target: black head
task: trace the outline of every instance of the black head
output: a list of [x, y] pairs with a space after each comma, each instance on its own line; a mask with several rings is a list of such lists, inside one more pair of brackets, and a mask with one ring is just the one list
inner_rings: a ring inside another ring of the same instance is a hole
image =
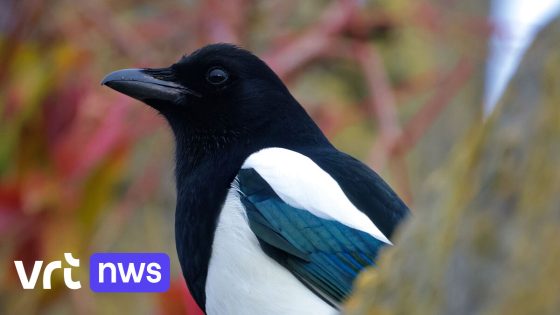
[[314, 134], [312, 138], [324, 139], [320, 132], [275, 73], [261, 60], [250, 52], [228, 44], [213, 44], [200, 49], [189, 55], [182, 58], [176, 63], [167, 68], [151, 69], [129, 69], [117, 71], [110, 74], [103, 80], [102, 84], [142, 101], [159, 111], [169, 122], [177, 137], [190, 140], [190, 145], [208, 148], [215, 144], [233, 143], [240, 140], [258, 142], [265, 142], [261, 146], [281, 146], [292, 141], [297, 141], [308, 133]]

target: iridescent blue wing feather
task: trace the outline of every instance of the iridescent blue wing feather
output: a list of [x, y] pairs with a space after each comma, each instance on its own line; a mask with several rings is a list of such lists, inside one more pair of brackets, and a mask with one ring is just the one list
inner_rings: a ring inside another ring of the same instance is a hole
[[244, 169], [239, 172], [237, 180], [242, 202], [245, 207], [250, 226], [257, 237], [264, 251], [281, 264], [311, 289], [330, 303], [335, 305], [345, 299], [350, 292], [353, 280], [362, 269], [368, 266], [373, 265], [380, 249], [385, 244], [367, 233], [349, 227], [337, 221], [321, 218], [304, 209], [298, 209], [289, 205], [280, 198], [263, 178], [254, 169]]

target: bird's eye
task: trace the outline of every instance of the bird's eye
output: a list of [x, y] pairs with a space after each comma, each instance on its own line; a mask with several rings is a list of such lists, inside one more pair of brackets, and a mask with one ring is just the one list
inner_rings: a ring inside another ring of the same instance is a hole
[[206, 78], [208, 82], [214, 85], [219, 85], [224, 83], [228, 80], [229, 76], [229, 75], [224, 69], [220, 68], [213, 68], [209, 70], [207, 74], [207, 78]]

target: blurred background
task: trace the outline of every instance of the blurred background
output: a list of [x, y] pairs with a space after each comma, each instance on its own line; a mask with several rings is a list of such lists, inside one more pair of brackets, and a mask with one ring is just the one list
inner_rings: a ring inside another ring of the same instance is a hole
[[[533, 35], [557, 12], [557, 1], [544, 1], [515, 10], [518, 1], [400, 0], [385, 1], [321, 0], [312, 1], [192, 0], [132, 1], [0, 0], [0, 314], [201, 314], [187, 292], [175, 252], [173, 223], [175, 202], [172, 135], [164, 120], [154, 110], [98, 84], [105, 74], [120, 68], [167, 66], [206, 43], [233, 42], [258, 54], [282, 77], [293, 93], [338, 148], [357, 157], [379, 172], [413, 209], [427, 179], [447, 160], [456, 143], [483, 123], [491, 113]], [[102, 251], [140, 252], [145, 251], [166, 252], [171, 256], [172, 288], [163, 294], [94, 294], [89, 290], [87, 267], [76, 270], [73, 277], [82, 280], [83, 290], [67, 290], [60, 275], [55, 274], [53, 290], [22, 290], [12, 261], [21, 259], [29, 268], [35, 260], [62, 260], [64, 252], [72, 252], [86, 267], [90, 254]], [[528, 26], [520, 31], [507, 25]]]

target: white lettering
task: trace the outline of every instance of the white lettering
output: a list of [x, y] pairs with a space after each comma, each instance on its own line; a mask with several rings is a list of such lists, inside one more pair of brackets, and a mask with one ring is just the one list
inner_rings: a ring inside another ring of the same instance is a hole
[[28, 278], [23, 265], [23, 261], [14, 261], [17, 273], [21, 282], [23, 289], [34, 289], [41, 269], [42, 267], [43, 261], [35, 261], [32, 272], [29, 278]]
[[146, 277], [148, 281], [152, 283], [156, 283], [160, 281], [161, 279], [161, 272], [159, 271], [154, 270], [154, 269], [161, 270], [161, 266], [157, 263], [151, 262], [153, 263], [149, 263], [147, 267], [147, 273], [150, 274], [150, 275]]
[[129, 282], [131, 277], [133, 278], [134, 283], [138, 283], [141, 282], [142, 276], [144, 272], [145, 264], [146, 263], [141, 263], [140, 265], [140, 269], [137, 273], [134, 263], [129, 263], [128, 266], [126, 273], [125, 272], [122, 263], [118, 263], [119, 272], [123, 283], [127, 283]]
[[98, 265], [99, 275], [99, 283], [104, 283], [104, 272], [106, 268], [109, 268], [110, 270], [111, 279], [111, 283], [116, 283], [116, 268], [114, 264], [112, 263], [101, 263]]
[[61, 263], [61, 261], [53, 261], [46, 265], [45, 269], [43, 273], [43, 289], [51, 289], [51, 280], [53, 271], [57, 269], [61, 269], [62, 268]]

